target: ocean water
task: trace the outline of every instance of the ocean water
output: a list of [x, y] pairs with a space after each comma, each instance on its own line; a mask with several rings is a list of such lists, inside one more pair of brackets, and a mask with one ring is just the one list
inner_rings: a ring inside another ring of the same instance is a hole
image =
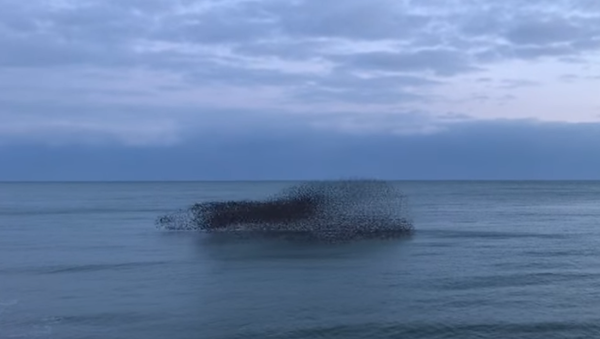
[[126, 338], [130, 339], [239, 338], [590, 338], [600, 336], [600, 182], [395, 182], [407, 194], [416, 231], [409, 239], [373, 240], [334, 244], [258, 239], [235, 239], [209, 236], [193, 232], [169, 232], [155, 228], [154, 221], [161, 214], [204, 200], [266, 197], [292, 184], [283, 182], [266, 183], [0, 183], [0, 338]]

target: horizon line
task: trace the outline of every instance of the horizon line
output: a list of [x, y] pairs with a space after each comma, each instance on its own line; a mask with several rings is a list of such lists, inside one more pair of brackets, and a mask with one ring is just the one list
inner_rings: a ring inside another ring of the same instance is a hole
[[215, 179], [179, 180], [0, 180], [0, 184], [54, 184], [85, 183], [143, 183], [252, 183], [299, 182], [322, 181], [367, 181], [369, 180], [395, 182], [599, 182], [600, 179], [391, 179], [369, 178], [342, 178], [338, 179]]

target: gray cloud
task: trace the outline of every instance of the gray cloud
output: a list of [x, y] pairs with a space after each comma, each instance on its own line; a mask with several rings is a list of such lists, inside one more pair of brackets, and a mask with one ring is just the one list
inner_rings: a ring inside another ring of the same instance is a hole
[[295, 90], [294, 99], [303, 102], [327, 102], [336, 101], [348, 103], [373, 104], [389, 104], [404, 103], [420, 101], [427, 101], [431, 99], [421, 95], [401, 90], [385, 89], [329, 89], [309, 86]]
[[[187, 142], [197, 136], [234, 137], [265, 132], [264, 133], [284, 136], [293, 134], [298, 130], [323, 129], [331, 131], [341, 131], [363, 134], [416, 133], [441, 127], [432, 114], [422, 111], [397, 110], [384, 112], [316, 111], [301, 113], [292, 113], [276, 109], [265, 110], [256, 108], [223, 109], [208, 105], [188, 104], [171, 105], [167, 102], [147, 101], [152, 98], [152, 93], [145, 92], [129, 94], [141, 96], [140, 100], [120, 102], [120, 96], [111, 102], [100, 100], [107, 96], [115, 97], [114, 93], [101, 93], [84, 88], [77, 91], [69, 91], [73, 99], [58, 101], [49, 98], [32, 100], [9, 93], [0, 92], [0, 143], [23, 142], [47, 144], [114, 144], [156, 146]], [[325, 96], [320, 94], [325, 90], [304, 91], [296, 93], [295, 100], [303, 99], [307, 102], [327, 101], [337, 97], [342, 102], [377, 102], [383, 101], [405, 102], [423, 99], [402, 91], [362, 91], [349, 87], [343, 93]], [[231, 100], [225, 92], [221, 100]], [[390, 96], [387, 98], [368, 98], [372, 96]]]
[[424, 77], [401, 75], [393, 75], [370, 77], [360, 77], [344, 71], [344, 69], [340, 69], [330, 75], [312, 78], [305, 85], [297, 87], [294, 93], [295, 98], [301, 100], [307, 100], [323, 102], [334, 101], [369, 104], [386, 103], [390, 104], [433, 100], [434, 96], [430, 95], [426, 95], [425, 89], [442, 83]]
[[[597, 156], [597, 146], [600, 141], [600, 124], [553, 124], [530, 121], [470, 121], [455, 122], [451, 128], [432, 135], [349, 135], [345, 133], [308, 129], [302, 126], [278, 134], [276, 129], [258, 129], [253, 133], [223, 137], [201, 134], [184, 144], [150, 148], [109, 146], [101, 147], [68, 146], [51, 148], [35, 145], [0, 146], [4, 162], [0, 169], [0, 179], [5, 180], [261, 180], [338, 179], [342, 177], [372, 177], [385, 179], [440, 180], [456, 179], [519, 180], [546, 180], [599, 179], [600, 161]], [[417, 120], [421, 115], [417, 114], [412, 117]], [[406, 124], [411, 122], [409, 114]]]
[[[455, 77], [474, 74], [481, 85], [490, 82], [511, 90], [536, 84], [522, 80], [499, 82], [475, 73], [509, 60], [531, 60], [546, 58], [562, 62], [584, 62], [585, 57], [600, 49], [600, 4], [594, 0], [521, 1], [511, 0], [492, 2], [484, 0], [373, 0], [348, 0], [343, 2], [308, 0], [283, 1], [277, 0], [136, 0], [26, 1], [0, 0], [0, 71], [12, 71], [12, 78], [1, 78], [0, 115], [4, 118], [11, 112], [21, 112], [21, 103], [35, 97], [39, 105], [26, 108], [32, 111], [48, 111], [57, 121], [63, 118], [78, 121], [68, 110], [94, 112], [100, 116], [107, 113], [94, 107], [112, 108], [114, 102], [127, 99], [143, 101], [162, 89], [175, 93], [218, 85], [227, 88], [242, 88], [250, 91], [260, 87], [271, 87], [282, 93], [281, 103], [340, 103], [359, 105], [392, 105], [408, 103], [426, 103], [436, 99], [432, 92], [439, 86]], [[153, 74], [166, 74], [175, 80], [150, 86], [151, 79], [131, 81], [127, 77], [133, 69]], [[142, 116], [152, 103], [139, 104], [143, 109], [122, 107], [117, 111]], [[89, 69], [114, 76], [107, 81], [87, 77]], [[175, 99], [164, 106], [187, 112], [189, 103], [181, 103]], [[497, 94], [480, 94], [476, 100], [497, 99]], [[75, 102], [72, 107], [55, 108], [67, 102]], [[52, 72], [52, 83], [43, 78]], [[117, 122], [119, 116], [107, 114]]]
[[395, 52], [382, 52], [360, 53], [338, 57], [346, 66], [352, 68], [389, 71], [392, 72], [419, 72], [428, 71], [440, 76], [450, 76], [465, 72], [477, 70], [469, 61], [468, 57], [459, 51], [444, 49], [427, 49], [415, 51], [394, 53]]
[[111, 49], [114, 54], [106, 53], [106, 48], [102, 46], [91, 43], [72, 43], [45, 33], [31, 34], [26, 37], [12, 36], [0, 36], [0, 46], [2, 46], [2, 52], [0, 55], [0, 67], [46, 67], [91, 65], [107, 67], [122, 65], [132, 58], [129, 52], [114, 46]]
[[260, 9], [261, 2], [242, 2], [235, 5], [216, 6], [212, 9], [199, 13], [185, 14], [174, 17], [175, 21], [171, 23], [164, 23], [163, 31], [156, 33], [156, 38], [167, 40], [201, 43], [232, 43], [251, 40], [273, 38], [277, 33], [276, 21], [266, 12]]
[[350, 73], [345, 72], [342, 70], [323, 77], [320, 83], [321, 85], [334, 87], [342, 87], [358, 89], [365, 88], [415, 88], [432, 86], [441, 84], [441, 81], [433, 80], [421, 76], [399, 75], [386, 75], [364, 78], [366, 77], [359, 77]]
[[237, 54], [249, 56], [260, 57], [276, 56], [281, 58], [294, 60], [301, 59], [309, 59], [313, 58], [324, 57], [324, 51], [331, 44], [325, 41], [313, 40], [289, 40], [284, 40], [257, 41], [253, 42], [242, 42], [233, 46], [233, 51]]
[[255, 68], [246, 68], [239, 66], [233, 66], [221, 65], [214, 63], [207, 63], [203, 66], [192, 69], [185, 75], [185, 79], [193, 84], [217, 84], [243, 86], [301, 86], [315, 77], [308, 74], [284, 72], [278, 70]]
[[[309, 0], [286, 2], [270, 0], [217, 2], [182, 0], [172, 2], [128, 0], [87, 1], [69, 2], [70, 6], [58, 7], [39, 0], [23, 3], [3, 0], [2, 26], [0, 38], [4, 53], [3, 64], [33, 66], [80, 63], [125, 62], [152, 66], [152, 62], [144, 63], [147, 52], [133, 51], [136, 44], [145, 41], [159, 43], [181, 43], [197, 45], [199, 56], [212, 54], [209, 50], [202, 51], [202, 45], [224, 45], [242, 55], [267, 56], [296, 59], [329, 58], [335, 62], [337, 57], [325, 50], [338, 44], [333, 39], [341, 39], [347, 43], [354, 41], [388, 41], [403, 42], [395, 50], [357, 55], [350, 64], [354, 67], [382, 68], [400, 71], [433, 71], [443, 76], [478, 69], [470, 56], [478, 50], [484, 50], [498, 58], [478, 58], [479, 62], [510, 58], [531, 58], [576, 55], [583, 51], [600, 48], [600, 28], [595, 24], [600, 16], [600, 11], [594, 3], [558, 1], [552, 7], [541, 1], [531, 1], [524, 5], [513, 1], [494, 3], [471, 0], [458, 3], [437, 1], [405, 2], [378, 0], [367, 3], [357, 0], [346, 1], [342, 4]], [[27, 55], [37, 55], [37, 59], [23, 57]]]
[[564, 74], [559, 77], [559, 80], [566, 82], [573, 82], [581, 79], [582, 78], [578, 75], [574, 74]]
[[576, 41], [586, 36], [586, 30], [569, 21], [565, 18], [551, 21], [550, 20], [538, 21], [520, 22], [509, 30], [505, 37], [511, 42], [518, 45], [545, 45], [557, 43], [562, 43]]
[[389, 0], [375, 0], [367, 2], [360, 0], [347, 0], [341, 5], [335, 2], [307, 1], [289, 2], [290, 6], [276, 6], [276, 12], [279, 17], [283, 32], [304, 37], [322, 37], [356, 39], [410, 39], [414, 33], [427, 26], [430, 20], [429, 16], [408, 12], [401, 2]]
[[500, 84], [499, 87], [505, 89], [511, 89], [525, 87], [532, 87], [541, 85], [539, 82], [525, 79], [503, 79]]

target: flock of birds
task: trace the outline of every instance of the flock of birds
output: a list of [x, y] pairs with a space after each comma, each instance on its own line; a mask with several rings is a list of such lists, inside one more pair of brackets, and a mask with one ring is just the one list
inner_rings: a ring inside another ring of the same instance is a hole
[[295, 235], [328, 240], [347, 240], [361, 238], [392, 238], [410, 235], [413, 231], [413, 224], [407, 215], [405, 196], [392, 184], [384, 181], [370, 180], [348, 180], [344, 181], [330, 181], [308, 182], [293, 186], [274, 196], [263, 200], [213, 201], [197, 203], [188, 208], [158, 218], [157, 223], [161, 228], [169, 230], [198, 230], [210, 233], [224, 233], [252, 235]]

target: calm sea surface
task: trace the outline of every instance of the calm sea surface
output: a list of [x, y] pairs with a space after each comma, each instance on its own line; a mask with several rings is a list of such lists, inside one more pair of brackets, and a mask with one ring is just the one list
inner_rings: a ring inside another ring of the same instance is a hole
[[155, 217], [198, 201], [218, 199], [261, 198], [287, 187], [292, 183], [0, 183], [0, 338], [126, 338], [130, 339], [237, 338], [594, 338], [600, 337], [600, 182], [400, 182], [396, 184], [408, 195], [417, 233], [410, 239], [332, 244], [250, 239], [222, 239], [191, 232], [166, 232], [154, 227]]

